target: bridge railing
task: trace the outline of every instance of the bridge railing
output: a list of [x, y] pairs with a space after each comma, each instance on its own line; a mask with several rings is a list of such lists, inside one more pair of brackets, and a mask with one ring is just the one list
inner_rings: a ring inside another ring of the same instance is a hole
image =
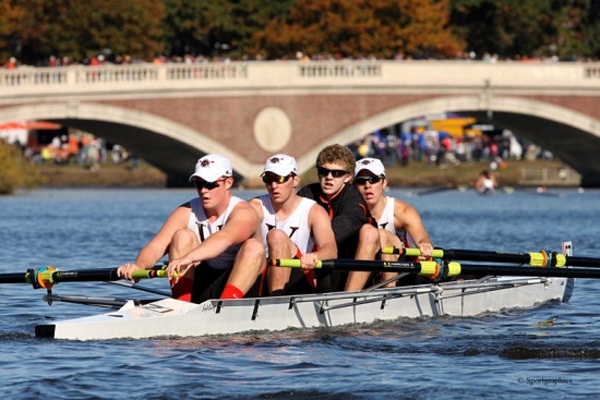
[[382, 75], [382, 64], [375, 61], [365, 61], [361, 62], [324, 62], [311, 62], [299, 63], [298, 68], [299, 76], [304, 77], [353, 77], [357, 76], [368, 77], [378, 77]]
[[381, 88], [387, 90], [429, 90], [438, 92], [446, 88], [452, 90], [490, 90], [507, 92], [528, 91], [571, 95], [577, 93], [596, 95], [600, 87], [600, 63], [552, 63], [534, 62], [530, 63], [504, 62], [494, 64], [482, 62], [458, 61], [416, 61], [364, 60], [314, 61], [220, 62], [197, 64], [147, 64], [88, 66], [75, 66], [51, 68], [22, 67], [12, 70], [0, 69], [0, 100], [10, 101], [28, 98], [83, 94], [88, 95], [125, 91], [140, 92], [186, 89], [210, 90], [233, 89], [247, 90], [266, 89], [287, 90], [291, 88], [331, 87], [346, 88]]
[[248, 77], [248, 66], [244, 63], [225, 64], [221, 63], [207, 63], [197, 65], [173, 64], [158, 66], [151, 64], [141, 64], [121, 66], [117, 65], [99, 66], [71, 66], [63, 68], [43, 68], [26, 67], [13, 70], [0, 70], [0, 86], [1, 94], [6, 94], [12, 89], [17, 93], [19, 89], [23, 90], [42, 92], [58, 87], [75, 89], [84, 86], [88, 90], [90, 85], [99, 88], [104, 87], [108, 88], [115, 84], [159, 84], [171, 81], [207, 81], [229, 79], [243, 79]]

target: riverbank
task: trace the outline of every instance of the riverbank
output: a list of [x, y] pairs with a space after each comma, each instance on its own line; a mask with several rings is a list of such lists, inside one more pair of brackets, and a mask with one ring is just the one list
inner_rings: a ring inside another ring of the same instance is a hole
[[[141, 161], [137, 167], [130, 163], [116, 164], [109, 162], [104, 164], [91, 166], [43, 164], [35, 167], [41, 178], [39, 186], [50, 187], [165, 187], [167, 179], [163, 172], [145, 162]], [[489, 168], [488, 162], [475, 162], [449, 166], [442, 168], [435, 165], [429, 165], [421, 163], [413, 163], [406, 166], [386, 167], [387, 175], [391, 186], [398, 187], [450, 187], [471, 186], [481, 171]], [[500, 186], [507, 186], [516, 187], [529, 185], [523, 180], [524, 170], [543, 169], [556, 171], [566, 166], [558, 160], [538, 160], [536, 161], [509, 161], [495, 171]], [[313, 168], [302, 176], [303, 183], [308, 183], [316, 180], [316, 174]], [[245, 187], [262, 187], [262, 183], [257, 179], [252, 182], [240, 182]], [[566, 182], [556, 181], [555, 184], [561, 186], [577, 186]]]

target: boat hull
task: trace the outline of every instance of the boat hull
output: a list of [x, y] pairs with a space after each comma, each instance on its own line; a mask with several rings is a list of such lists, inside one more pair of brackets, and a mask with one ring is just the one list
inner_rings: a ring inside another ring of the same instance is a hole
[[485, 279], [401, 287], [360, 292], [294, 296], [284, 296], [227, 300], [209, 300], [198, 305], [171, 299], [161, 300], [138, 306], [131, 300], [118, 310], [103, 314], [60, 321], [47, 325], [36, 326], [36, 336], [78, 340], [98, 340], [123, 338], [188, 337], [239, 333], [249, 331], [279, 331], [291, 328], [307, 328], [330, 327], [403, 318], [436, 317], [443, 316], [466, 317], [516, 308], [528, 308], [552, 301], [567, 301], [573, 289], [574, 280], [565, 278], [490, 277]]

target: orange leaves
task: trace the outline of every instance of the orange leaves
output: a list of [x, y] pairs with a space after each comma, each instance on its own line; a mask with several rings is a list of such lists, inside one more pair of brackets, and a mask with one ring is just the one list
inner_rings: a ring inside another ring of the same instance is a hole
[[286, 18], [281, 18], [273, 21], [256, 37], [258, 46], [257, 50], [266, 52], [269, 58], [274, 58], [290, 56], [298, 51], [307, 52], [312, 55], [321, 53], [351, 57], [375, 56], [381, 58], [390, 58], [399, 53], [414, 55], [421, 53], [449, 57], [454, 56], [462, 50], [463, 44], [453, 36], [448, 26], [449, 16], [448, 1], [410, 0], [401, 1], [385, 0], [303, 0], [295, 3]]

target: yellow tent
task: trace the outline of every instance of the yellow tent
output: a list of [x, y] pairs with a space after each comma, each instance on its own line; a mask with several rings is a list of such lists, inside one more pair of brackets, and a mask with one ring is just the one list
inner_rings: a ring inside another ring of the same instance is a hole
[[[475, 123], [477, 119], [470, 117], [458, 117], [456, 118], [452, 118], [437, 120], [430, 120], [430, 125], [432, 130], [439, 131], [443, 131], [448, 133], [453, 136], [462, 137], [465, 133], [465, 126], [471, 125]], [[468, 132], [473, 135], [481, 134], [481, 131], [473, 130], [476, 132]]]

